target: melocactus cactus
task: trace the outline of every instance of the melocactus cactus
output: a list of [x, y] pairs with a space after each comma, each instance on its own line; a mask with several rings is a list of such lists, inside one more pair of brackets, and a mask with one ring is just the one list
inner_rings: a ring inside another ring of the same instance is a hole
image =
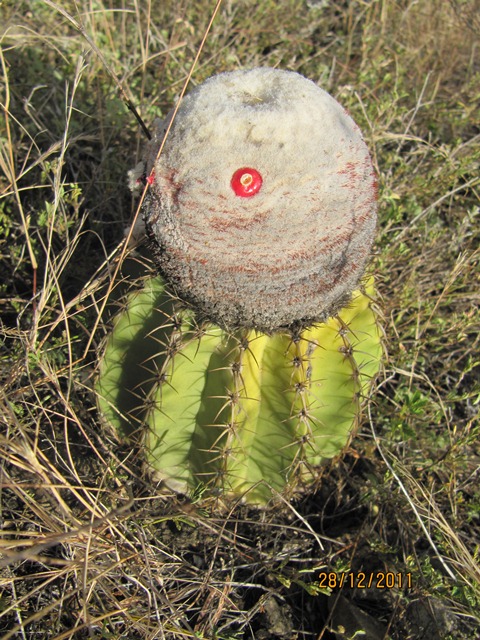
[[106, 419], [123, 433], [141, 429], [149, 467], [171, 488], [184, 492], [200, 483], [255, 503], [267, 503], [272, 492], [312, 478], [316, 466], [338, 454], [348, 442], [381, 356], [380, 335], [370, 301], [374, 286], [371, 279], [358, 288], [373, 239], [376, 218], [375, 179], [368, 151], [356, 125], [332, 97], [298, 74], [267, 68], [216, 75], [192, 91], [182, 102], [160, 156], [156, 156], [169, 120], [158, 125], [141, 170], [151, 183], [143, 211], [146, 228], [161, 274], [127, 300], [127, 310], [118, 318], [101, 363], [98, 383], [99, 405]]

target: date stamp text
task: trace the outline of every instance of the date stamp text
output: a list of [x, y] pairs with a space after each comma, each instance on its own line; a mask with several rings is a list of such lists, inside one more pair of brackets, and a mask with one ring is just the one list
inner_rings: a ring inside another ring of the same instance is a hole
[[379, 589], [399, 589], [412, 587], [412, 573], [401, 573], [377, 571], [378, 572], [365, 572], [359, 571], [342, 573], [330, 572], [321, 572], [318, 577], [318, 587], [321, 589], [347, 588], [354, 589], [368, 589], [372, 588]]

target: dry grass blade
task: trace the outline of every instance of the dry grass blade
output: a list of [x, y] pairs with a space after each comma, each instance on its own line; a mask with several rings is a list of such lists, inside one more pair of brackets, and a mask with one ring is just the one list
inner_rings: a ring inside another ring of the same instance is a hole
[[29, 231], [29, 219], [25, 214], [22, 204], [22, 200], [19, 195], [17, 178], [15, 168], [17, 164], [14, 157], [14, 147], [11, 130], [10, 121], [10, 92], [9, 87], [8, 72], [2, 48], [0, 48], [0, 56], [5, 84], [5, 98], [1, 105], [4, 115], [5, 121], [6, 145], [2, 140], [1, 155], [1, 160], [2, 168], [8, 180], [8, 187], [13, 189], [21, 219], [29, 253], [32, 268], [35, 273], [39, 265], [32, 247]]
[[143, 120], [140, 116], [135, 106], [127, 95], [123, 85], [119, 80], [116, 74], [111, 68], [101, 50], [90, 37], [82, 23], [75, 19], [71, 14], [56, 3], [51, 0], [43, 0], [45, 3], [67, 19], [88, 43], [100, 60], [103, 66], [115, 83], [127, 107], [132, 113], [141, 127], [147, 138], [151, 140], [151, 135]]
[[[177, 110], [186, 91], [191, 78], [194, 72], [206, 41], [216, 16], [221, 6], [222, 0], [217, 0], [216, 4], [209, 22], [206, 29], [202, 40], [199, 46], [187, 77], [184, 84], [174, 111], [163, 140], [157, 153], [157, 159], [162, 151], [164, 144], [174, 120]], [[112, 280], [115, 280], [123, 260], [126, 255], [128, 246], [131, 239], [136, 222], [140, 214], [141, 208], [148, 190], [149, 183], [147, 181], [131, 225], [120, 253], [119, 261], [114, 271]], [[92, 336], [94, 335], [108, 300], [109, 291], [108, 291], [101, 306], [97, 321], [92, 330]], [[85, 355], [86, 355], [91, 345], [91, 340], [86, 344]]]

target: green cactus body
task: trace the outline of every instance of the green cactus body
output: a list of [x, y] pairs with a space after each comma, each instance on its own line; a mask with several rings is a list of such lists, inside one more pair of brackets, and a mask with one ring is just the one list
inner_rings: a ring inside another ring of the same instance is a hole
[[97, 384], [100, 409], [107, 421], [124, 436], [141, 428], [149, 468], [173, 490], [187, 493], [200, 483], [227, 496], [242, 497], [249, 503], [265, 504], [272, 498], [272, 489], [279, 492], [313, 478], [315, 467], [340, 453], [348, 443], [357, 422], [362, 398], [367, 395], [371, 380], [378, 370], [382, 351], [379, 331], [370, 300], [373, 293], [373, 280], [369, 281], [363, 290], [354, 293], [350, 304], [328, 320], [295, 334], [277, 331], [272, 337], [254, 329], [240, 329], [230, 333], [211, 323], [198, 327], [192, 311], [180, 310], [165, 290], [162, 278], [154, 278], [128, 300], [126, 309], [118, 318], [105, 350]]

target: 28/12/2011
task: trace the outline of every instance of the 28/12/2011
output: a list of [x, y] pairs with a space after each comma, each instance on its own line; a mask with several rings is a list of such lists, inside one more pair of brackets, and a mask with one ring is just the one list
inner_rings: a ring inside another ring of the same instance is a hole
[[408, 588], [412, 588], [412, 574], [409, 572], [405, 573], [383, 572], [385, 571], [371, 572], [363, 572], [346, 572], [342, 573], [328, 572], [320, 572], [318, 579], [318, 585], [319, 589], [352, 588], [364, 589], [373, 588], [379, 589]]

